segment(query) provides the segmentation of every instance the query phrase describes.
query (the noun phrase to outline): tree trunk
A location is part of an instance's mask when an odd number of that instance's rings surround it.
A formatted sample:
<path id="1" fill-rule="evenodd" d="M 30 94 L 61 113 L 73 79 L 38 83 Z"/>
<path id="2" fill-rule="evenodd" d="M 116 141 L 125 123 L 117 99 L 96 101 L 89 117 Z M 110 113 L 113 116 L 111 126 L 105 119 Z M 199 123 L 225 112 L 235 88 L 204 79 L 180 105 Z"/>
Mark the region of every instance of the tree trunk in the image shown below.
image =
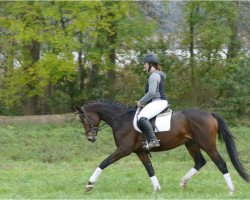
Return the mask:
<path id="1" fill-rule="evenodd" d="M 109 54 L 110 65 L 111 64 L 109 71 L 108 69 L 107 77 L 109 81 L 110 94 L 111 98 L 115 98 L 115 90 L 116 88 L 114 87 L 116 82 L 116 70 L 115 72 L 116 51 L 114 46 L 115 44 L 116 34 L 115 25 L 113 24 L 112 23 L 110 29 L 111 29 L 113 33 L 111 35 L 111 33 L 109 34 L 107 39 L 109 43 L 109 46 L 111 46 L 111 50 L 110 48 L 108 55 Z M 108 14 L 112 17 L 113 15 L 113 13 Z"/>
<path id="2" fill-rule="evenodd" d="M 84 64 L 82 56 L 83 56 L 83 50 L 81 46 L 78 52 L 78 67 L 80 75 L 80 89 L 83 90 L 84 88 L 84 79 L 86 75 L 85 71 L 84 70 Z M 83 44 L 83 33 L 81 32 L 79 32 L 79 41 L 81 44 L 82 46 Z"/>
<path id="3" fill-rule="evenodd" d="M 115 64 L 115 59 L 116 57 L 115 50 L 116 49 L 112 48 L 109 53 L 109 57 L 112 67 L 111 65 L 111 69 L 109 69 L 107 74 L 108 78 L 110 81 L 111 82 L 113 82 L 110 84 L 114 85 L 112 84 L 115 83 L 116 79 Z"/>
<path id="4" fill-rule="evenodd" d="M 189 31 L 190 39 L 189 45 L 190 59 L 190 64 L 189 62 L 190 70 L 190 75 L 192 91 L 192 101 L 195 105 L 196 102 L 196 98 L 195 83 L 195 70 L 194 53 L 194 24 L 195 26 L 194 19 L 194 13 L 196 8 L 193 8 L 190 13 Z"/>
<path id="5" fill-rule="evenodd" d="M 42 113 L 43 115 L 48 114 L 52 114 L 52 110 L 54 110 L 50 107 L 49 102 L 50 98 L 51 100 L 52 92 L 52 84 L 53 83 L 49 82 L 46 89 L 46 94 L 45 98 L 40 99 L 45 102 L 43 103 L 42 108 Z"/>
<path id="6" fill-rule="evenodd" d="M 32 95 L 34 96 L 27 96 L 24 101 L 24 111 L 25 115 L 32 115 L 37 114 L 37 103 L 38 99 L 37 95 Z M 32 61 L 29 67 L 33 67 L 33 64 L 39 60 L 40 56 L 40 43 L 37 41 L 33 40 L 31 46 L 27 47 L 29 48 L 29 55 Z M 28 86 L 28 91 L 30 91 L 34 90 L 34 83 L 30 83 L 26 86 Z M 34 76 L 34 74 L 31 74 L 31 76 Z"/>
<path id="7" fill-rule="evenodd" d="M 24 111 L 25 115 L 34 115 L 38 113 L 36 113 L 37 101 L 38 100 L 37 96 L 31 96 L 33 97 L 28 97 L 25 99 L 24 106 Z"/>
<path id="8" fill-rule="evenodd" d="M 229 47 L 228 45 L 228 50 L 227 59 L 236 58 L 240 47 L 240 45 L 238 37 L 238 16 L 239 8 L 238 1 L 237 1 L 233 3 L 235 3 L 236 14 L 235 19 L 234 19 L 229 22 L 232 33 L 230 40 Z"/>

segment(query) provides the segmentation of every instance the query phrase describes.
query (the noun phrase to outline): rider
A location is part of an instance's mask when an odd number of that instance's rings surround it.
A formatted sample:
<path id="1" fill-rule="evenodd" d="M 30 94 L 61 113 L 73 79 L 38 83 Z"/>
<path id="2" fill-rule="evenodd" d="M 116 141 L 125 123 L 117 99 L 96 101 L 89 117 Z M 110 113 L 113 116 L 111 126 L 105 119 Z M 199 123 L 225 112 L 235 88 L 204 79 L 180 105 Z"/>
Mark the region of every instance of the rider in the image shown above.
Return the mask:
<path id="1" fill-rule="evenodd" d="M 148 144 L 149 148 L 152 148 L 160 146 L 159 140 L 157 138 L 154 131 L 152 126 L 149 120 L 154 117 L 168 107 L 168 102 L 166 96 L 165 97 L 164 83 L 166 76 L 161 70 L 158 57 L 153 53 L 149 53 L 143 58 L 142 62 L 144 65 L 145 70 L 149 73 L 149 77 L 146 85 L 145 92 L 146 94 L 137 102 L 137 106 L 142 108 L 142 109 L 138 116 L 138 125 L 145 134 L 149 142 Z"/>

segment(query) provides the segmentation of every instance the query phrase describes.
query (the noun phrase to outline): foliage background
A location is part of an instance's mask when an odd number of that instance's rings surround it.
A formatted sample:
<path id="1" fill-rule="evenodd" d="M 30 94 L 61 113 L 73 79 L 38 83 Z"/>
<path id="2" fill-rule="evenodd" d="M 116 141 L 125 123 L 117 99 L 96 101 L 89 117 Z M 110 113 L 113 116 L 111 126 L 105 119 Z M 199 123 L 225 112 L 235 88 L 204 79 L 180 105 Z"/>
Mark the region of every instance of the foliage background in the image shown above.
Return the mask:
<path id="1" fill-rule="evenodd" d="M 20 2 L 0 1 L 0 115 L 24 115 L 65 113 L 73 111 L 73 105 L 82 105 L 88 101 L 102 98 L 106 98 L 133 105 L 143 94 L 145 82 L 147 78 L 140 61 L 145 53 L 152 51 L 159 56 L 162 68 L 167 74 L 166 92 L 173 109 L 181 109 L 192 107 L 219 112 L 236 126 L 232 130 L 238 140 L 236 144 L 240 157 L 247 169 L 249 169 L 249 128 L 238 123 L 249 125 L 250 84 L 249 51 L 249 2 L 239 1 L 185 1 L 181 2 L 147 1 L 26 1 Z M 227 199 L 249 199 L 250 193 L 249 186 L 238 175 L 231 165 L 224 145 L 218 144 L 219 151 L 227 163 L 236 188 L 235 196 L 229 196 L 227 187 L 220 172 L 205 154 L 208 162 L 198 175 L 191 180 L 186 191 L 180 192 L 178 185 L 181 177 L 193 166 L 193 162 L 183 146 L 168 152 L 153 154 L 152 162 L 162 187 L 161 193 L 157 194 L 152 193 L 152 187 L 145 170 L 134 154 L 105 169 L 92 193 L 85 194 L 83 190 L 90 176 L 101 161 L 114 151 L 115 147 L 110 128 L 105 128 L 99 135 L 99 139 L 95 144 L 91 144 L 83 137 L 81 124 L 75 121 L 61 125 L 12 124 L 0 126 L 0 198 L 7 199 L 25 198 L 44 199 L 74 198 L 89 199 L 111 198 L 135 199 L 166 198 L 191 199 L 210 198 Z"/>
<path id="2" fill-rule="evenodd" d="M 100 98 L 107 98 L 129 104 L 133 104 L 142 96 L 147 75 L 143 72 L 140 60 L 146 52 L 153 51 L 160 57 L 162 69 L 167 73 L 166 92 L 170 103 L 174 109 L 181 109 L 193 107 L 219 112 L 230 121 L 237 123 L 242 118 L 249 120 L 250 89 L 249 46 L 249 15 L 246 11 L 249 6 L 249 2 L 234 1 L 193 1 L 181 2 L 178 7 L 176 2 L 120 1 L 87 1 L 69 2 L 51 1 L 41 2 L 37 1 L 17 2 L 4 1 L 0 3 L 0 115 L 25 115 L 62 113 L 71 112 L 74 105 L 81 105 L 88 101 Z M 172 24 L 163 23 L 164 19 L 169 20 Z M 175 20 L 171 14 L 179 13 Z M 176 28 L 171 27 L 174 22 Z"/>

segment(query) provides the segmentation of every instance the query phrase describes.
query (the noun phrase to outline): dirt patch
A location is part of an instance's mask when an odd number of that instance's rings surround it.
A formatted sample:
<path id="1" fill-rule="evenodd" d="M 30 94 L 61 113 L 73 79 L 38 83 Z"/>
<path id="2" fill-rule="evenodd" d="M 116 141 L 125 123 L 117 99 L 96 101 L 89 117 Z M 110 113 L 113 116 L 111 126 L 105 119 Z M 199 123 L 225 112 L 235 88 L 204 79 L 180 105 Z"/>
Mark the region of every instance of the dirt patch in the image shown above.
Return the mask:
<path id="1" fill-rule="evenodd" d="M 75 120 L 79 120 L 79 117 L 77 116 L 73 113 L 67 113 L 67 114 L 49 115 L 40 115 L 22 116 L 0 116 L 0 124 L 18 124 L 27 123 L 44 124 L 60 124 L 71 121 Z"/>

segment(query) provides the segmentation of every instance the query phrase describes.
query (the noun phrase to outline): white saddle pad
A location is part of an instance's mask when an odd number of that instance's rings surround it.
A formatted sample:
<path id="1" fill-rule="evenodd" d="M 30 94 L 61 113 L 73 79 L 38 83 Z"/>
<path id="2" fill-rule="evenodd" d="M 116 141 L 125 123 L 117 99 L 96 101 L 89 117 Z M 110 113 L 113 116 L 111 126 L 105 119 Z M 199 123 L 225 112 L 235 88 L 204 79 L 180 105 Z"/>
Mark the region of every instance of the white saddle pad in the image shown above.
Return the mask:
<path id="1" fill-rule="evenodd" d="M 155 132 L 159 132 L 168 131 L 170 130 L 172 111 L 171 109 L 170 112 L 168 112 L 157 115 L 155 122 Z M 142 133 L 142 131 L 138 128 L 137 124 L 138 120 L 138 115 L 140 111 L 140 109 L 138 108 L 135 114 L 133 121 L 134 128 L 139 132 Z"/>

